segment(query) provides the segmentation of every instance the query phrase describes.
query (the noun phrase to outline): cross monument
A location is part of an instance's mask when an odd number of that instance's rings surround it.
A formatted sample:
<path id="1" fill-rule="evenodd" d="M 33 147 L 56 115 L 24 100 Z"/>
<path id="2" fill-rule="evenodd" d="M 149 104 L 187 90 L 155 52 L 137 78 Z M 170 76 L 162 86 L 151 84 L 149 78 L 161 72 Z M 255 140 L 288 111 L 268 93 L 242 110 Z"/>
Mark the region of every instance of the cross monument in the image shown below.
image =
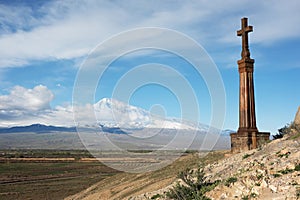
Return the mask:
<path id="1" fill-rule="evenodd" d="M 237 36 L 242 36 L 242 46 L 241 59 L 238 61 L 239 81 L 239 127 L 237 133 L 231 133 L 231 152 L 235 153 L 257 148 L 260 145 L 264 143 L 269 140 L 270 133 L 264 132 L 259 132 L 256 126 L 255 102 L 254 93 L 254 82 L 253 78 L 254 64 L 254 59 L 250 59 L 250 53 L 248 39 L 248 33 L 253 31 L 253 27 L 248 25 L 248 18 L 241 18 L 241 30 L 237 30 Z"/>

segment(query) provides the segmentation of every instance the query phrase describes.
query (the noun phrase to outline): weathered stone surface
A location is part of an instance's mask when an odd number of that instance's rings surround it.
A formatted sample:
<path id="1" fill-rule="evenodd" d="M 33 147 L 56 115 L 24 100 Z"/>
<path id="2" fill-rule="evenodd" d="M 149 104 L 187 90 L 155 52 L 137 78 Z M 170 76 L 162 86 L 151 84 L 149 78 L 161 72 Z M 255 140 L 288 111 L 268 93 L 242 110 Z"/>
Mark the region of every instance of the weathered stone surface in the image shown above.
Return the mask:
<path id="1" fill-rule="evenodd" d="M 299 107 L 295 117 L 294 122 L 296 125 L 300 125 L 300 105 Z"/>
<path id="2" fill-rule="evenodd" d="M 241 199 L 244 197 L 256 194 L 256 199 L 297 199 L 296 196 L 297 191 L 300 191 L 300 171 L 295 170 L 296 166 L 300 165 L 300 137 L 295 139 L 290 139 L 289 137 L 273 141 L 270 143 L 265 145 L 261 150 L 256 149 L 233 155 L 224 159 L 220 162 L 209 165 L 204 169 L 210 174 L 209 181 L 220 180 L 224 181 L 230 177 L 236 177 L 237 181 L 234 185 L 234 187 L 227 187 L 221 184 L 211 191 L 207 193 L 208 197 L 214 200 L 218 200 L 221 199 L 222 194 L 226 194 L 229 199 Z"/>
<path id="3" fill-rule="evenodd" d="M 295 167 L 300 165 L 300 137 L 291 139 L 293 135 L 288 133 L 287 137 L 269 142 L 271 143 L 266 144 L 260 149 L 255 149 L 236 154 L 231 154 L 231 155 L 211 164 L 206 165 L 204 169 L 205 175 L 205 180 L 213 182 L 211 181 L 221 180 L 221 183 L 211 191 L 206 193 L 206 196 L 213 200 L 234 199 L 243 199 L 243 198 L 263 200 L 273 199 L 296 200 L 297 198 L 297 193 L 300 192 L 300 171 Z M 139 197 L 133 197 L 132 199 L 138 200 L 151 198 L 155 194 L 162 194 L 170 188 L 170 187 L 144 195 L 140 195 Z M 224 183 L 231 177 L 236 177 L 237 181 L 227 186 Z M 157 199 L 169 199 L 163 196 Z"/>

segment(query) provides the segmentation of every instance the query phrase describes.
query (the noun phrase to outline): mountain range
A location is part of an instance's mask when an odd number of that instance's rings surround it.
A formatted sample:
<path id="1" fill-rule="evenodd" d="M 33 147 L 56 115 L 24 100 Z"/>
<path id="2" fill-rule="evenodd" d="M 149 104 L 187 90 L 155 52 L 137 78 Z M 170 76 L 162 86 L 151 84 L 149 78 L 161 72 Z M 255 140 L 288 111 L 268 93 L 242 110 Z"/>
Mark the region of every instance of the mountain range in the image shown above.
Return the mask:
<path id="1" fill-rule="evenodd" d="M 0 133 L 12 133 L 29 132 L 40 133 L 57 132 L 76 132 L 76 128 L 74 127 L 65 127 L 49 126 L 41 124 L 31 124 L 33 125 L 23 126 L 19 126 L 7 128 L 0 128 Z"/>
<path id="2" fill-rule="evenodd" d="M 137 130 L 150 129 L 161 129 L 180 130 L 197 131 L 206 132 L 210 129 L 208 125 L 193 123 L 195 122 L 186 121 L 174 118 L 163 118 L 159 116 L 151 114 L 150 112 L 138 107 L 130 105 L 120 101 L 113 99 L 108 98 L 104 98 L 94 104 L 94 110 L 97 120 L 97 124 L 86 124 L 78 126 L 79 128 L 87 130 L 100 130 L 107 133 L 124 134 Z M 33 124 L 25 126 L 18 126 L 6 128 L 0 128 L 0 133 L 7 133 L 30 132 L 38 133 L 55 132 L 77 132 L 76 127 L 60 127 L 52 125 L 36 124 Z M 226 130 L 221 133 L 227 135 L 233 131 L 229 130 Z M 213 132 L 221 132 L 217 129 L 212 128 Z"/>
<path id="3" fill-rule="evenodd" d="M 115 99 L 104 98 L 97 102 L 94 106 L 94 110 L 97 120 L 98 124 L 100 124 L 105 127 L 118 127 L 124 129 L 134 129 L 153 128 L 176 129 L 192 130 L 199 129 L 203 129 L 207 130 L 208 126 L 202 125 L 200 127 L 194 123 L 183 121 L 173 118 L 163 118 L 159 116 L 151 114 L 150 112 L 138 107 L 130 105 Z"/>

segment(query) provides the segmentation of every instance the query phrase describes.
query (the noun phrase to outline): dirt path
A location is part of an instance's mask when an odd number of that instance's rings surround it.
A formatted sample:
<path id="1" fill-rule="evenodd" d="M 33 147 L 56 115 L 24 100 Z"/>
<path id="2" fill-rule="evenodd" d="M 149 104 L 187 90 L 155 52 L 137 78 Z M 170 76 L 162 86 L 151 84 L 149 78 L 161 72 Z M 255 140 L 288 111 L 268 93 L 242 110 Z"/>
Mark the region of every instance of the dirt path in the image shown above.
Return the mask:
<path id="1" fill-rule="evenodd" d="M 58 181 L 68 179 L 84 177 L 87 177 L 88 175 L 69 175 L 67 176 L 42 176 L 31 178 L 24 178 L 13 180 L 4 181 L 0 181 L 0 185 L 12 184 L 16 184 L 20 183 L 25 184 L 38 182 L 42 182 L 50 180 L 53 181 Z"/>

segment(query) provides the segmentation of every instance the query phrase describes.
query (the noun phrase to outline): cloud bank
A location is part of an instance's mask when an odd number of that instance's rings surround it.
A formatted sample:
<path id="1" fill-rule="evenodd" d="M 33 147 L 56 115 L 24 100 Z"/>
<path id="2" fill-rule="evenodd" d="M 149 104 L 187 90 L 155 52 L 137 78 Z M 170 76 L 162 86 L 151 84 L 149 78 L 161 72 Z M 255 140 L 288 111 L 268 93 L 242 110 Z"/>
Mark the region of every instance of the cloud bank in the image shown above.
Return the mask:
<path id="1" fill-rule="evenodd" d="M 273 3 L 261 1 L 240 1 L 230 0 L 225 4 L 221 1 L 208 1 L 204 0 L 190 1 L 165 1 L 161 2 L 155 1 L 98 1 L 94 0 L 80 1 L 65 0 L 67 1 L 50 1 L 38 6 L 23 4 L 16 4 L 0 5 L 0 44 L 1 48 L 0 55 L 0 67 L 8 67 L 25 66 L 34 60 L 73 59 L 85 56 L 99 43 L 119 32 L 134 28 L 151 26 L 169 28 L 181 31 L 194 37 L 201 43 L 216 45 L 216 43 L 224 42 L 238 44 L 238 40 L 232 30 L 239 28 L 239 17 L 249 16 L 256 29 L 256 35 L 252 42 L 269 44 L 275 41 L 287 38 L 300 37 L 300 27 L 294 24 L 299 24 L 300 14 L 299 10 L 300 2 L 296 0 L 292 0 L 288 2 L 278 1 Z"/>
<path id="2" fill-rule="evenodd" d="M 99 44 L 119 32 L 142 27 L 158 27 L 174 29 L 190 36 L 206 47 L 215 50 L 221 46 L 220 55 L 228 58 L 232 52 L 224 51 L 224 43 L 226 48 L 235 45 L 240 45 L 240 39 L 236 37 L 235 31 L 240 28 L 240 18 L 246 16 L 250 18 L 249 23 L 254 26 L 255 35 L 251 35 L 251 44 L 271 45 L 282 40 L 300 38 L 300 11 L 300 1 L 296 0 L 270 2 L 255 0 L 238 1 L 234 0 L 222 1 L 193 0 L 189 1 L 171 0 L 161 1 L 131 0 L 125 1 L 117 0 L 113 1 L 97 0 L 53 0 L 49 1 L 34 2 L 30 1 L 7 3 L 0 3 L 0 71 L 5 68 L 26 67 L 36 61 L 45 62 L 55 60 L 62 60 L 66 59 L 75 60 L 87 56 L 89 52 Z M 15 86 L 8 94 L 0 96 L 0 126 L 38 123 L 73 126 L 73 110 L 70 105 L 51 108 L 51 103 L 54 97 L 53 92 L 43 85 L 39 85 L 31 89 Z M 82 111 L 82 118 L 89 120 L 84 111 L 92 108 L 92 104 L 77 108 Z M 171 45 L 183 48 L 187 47 L 174 41 Z M 145 39 L 145 35 L 140 35 L 134 38 L 140 41 Z M 109 54 L 117 51 L 110 49 Z"/>
<path id="3" fill-rule="evenodd" d="M 39 85 L 31 89 L 28 89 L 20 86 L 16 86 L 9 91 L 9 94 L 0 96 L 0 127 L 14 126 L 23 125 L 28 125 L 38 123 L 50 125 L 67 126 L 74 126 L 73 117 L 73 110 L 71 106 L 58 106 L 53 109 L 50 104 L 54 97 L 53 93 L 45 86 Z M 85 107 L 79 108 L 82 113 L 83 119 L 90 120 L 84 115 L 84 111 L 90 106 L 86 105 Z"/>
<path id="4" fill-rule="evenodd" d="M 23 87 L 19 86 L 16 86 L 12 89 L 8 95 L 4 95 L 0 96 L 0 103 L 1 101 L 0 107 L 1 113 L 5 113 L 7 111 L 12 111 L 18 113 L 20 110 L 20 113 L 27 112 L 38 111 L 50 108 L 50 103 L 52 100 L 54 96 L 52 92 L 45 86 L 41 85 L 37 85 L 39 86 L 36 86 L 32 89 L 27 89 Z"/>

